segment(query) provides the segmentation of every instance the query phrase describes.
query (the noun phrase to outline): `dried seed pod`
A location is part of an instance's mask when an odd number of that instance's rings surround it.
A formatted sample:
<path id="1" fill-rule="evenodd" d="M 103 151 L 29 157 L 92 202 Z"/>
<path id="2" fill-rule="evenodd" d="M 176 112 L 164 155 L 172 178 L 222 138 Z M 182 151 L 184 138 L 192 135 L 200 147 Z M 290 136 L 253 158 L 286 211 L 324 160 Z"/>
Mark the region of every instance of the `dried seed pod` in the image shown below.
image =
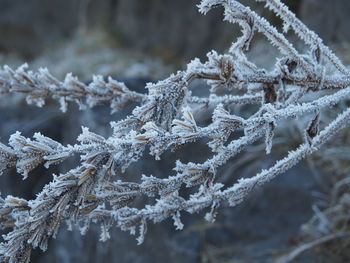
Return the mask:
<path id="1" fill-rule="evenodd" d="M 264 95 L 264 101 L 263 99 L 264 104 L 271 103 L 272 103 L 276 102 L 277 98 L 277 94 L 273 85 L 268 85 L 263 87 Z"/>
<path id="2" fill-rule="evenodd" d="M 306 130 L 305 134 L 307 142 L 311 145 L 312 143 L 312 139 L 318 134 L 319 130 L 319 125 L 320 113 L 317 113 L 317 114 L 314 119 L 310 122 Z"/>
<path id="3" fill-rule="evenodd" d="M 234 65 L 231 59 L 227 56 L 223 56 L 220 60 L 219 62 L 220 64 L 220 74 L 226 81 L 231 79 L 232 76 L 234 71 Z"/>
<path id="4" fill-rule="evenodd" d="M 321 50 L 319 45 L 317 45 L 316 48 L 313 49 L 311 53 L 312 53 L 312 56 L 317 63 L 318 64 L 322 63 L 321 62 Z"/>

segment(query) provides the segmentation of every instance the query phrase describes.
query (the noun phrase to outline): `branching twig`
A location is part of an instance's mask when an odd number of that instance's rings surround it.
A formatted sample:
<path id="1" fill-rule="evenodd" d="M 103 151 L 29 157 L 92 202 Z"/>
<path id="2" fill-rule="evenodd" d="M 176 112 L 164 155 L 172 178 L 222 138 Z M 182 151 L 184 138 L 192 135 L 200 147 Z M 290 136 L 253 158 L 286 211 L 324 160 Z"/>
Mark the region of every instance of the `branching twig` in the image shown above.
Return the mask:
<path id="1" fill-rule="evenodd" d="M 12 135 L 7 146 L 0 143 L 0 172 L 13 167 L 25 177 L 38 165 L 48 166 L 62 162 L 74 154 L 80 155 L 81 161 L 78 167 L 55 177 L 34 199 L 29 201 L 9 196 L 0 200 L 0 224 L 11 229 L 0 246 L 0 262 L 29 262 L 31 250 L 38 247 L 46 251 L 48 239 L 56 236 L 63 221 L 82 226 L 80 231 L 85 232 L 92 221 L 102 224 L 101 241 L 109 238 L 108 230 L 113 222 L 122 229 L 134 233 L 139 230 L 139 244 L 143 241 L 147 228 L 147 221 L 159 222 L 171 216 L 177 229 L 183 228 L 180 218 L 182 210 L 192 213 L 211 207 L 205 218 L 210 221 L 215 220 L 215 209 L 224 201 L 235 207 L 255 188 L 269 181 L 292 167 L 302 159 L 320 149 L 322 145 L 350 123 L 350 109 L 348 108 L 320 132 L 320 112 L 350 98 L 350 76 L 338 58 L 278 0 L 265 0 L 270 8 L 279 15 L 284 22 L 292 27 L 300 38 L 311 46 L 311 54 L 300 54 L 281 32 L 249 8 L 234 0 L 203 0 L 199 6 L 201 12 L 206 13 L 215 6 L 222 5 L 225 10 L 225 20 L 242 25 L 242 36 L 232 46 L 229 54 L 221 55 L 213 51 L 209 53 L 207 61 L 203 63 L 196 59 L 187 65 L 187 69 L 179 72 L 162 81 L 147 84 L 148 94 L 142 94 L 129 90 L 125 85 L 110 78 L 106 82 L 102 76 L 96 76 L 88 86 L 69 74 L 62 83 L 43 69 L 36 72 L 27 71 L 26 66 L 13 70 L 8 67 L 0 68 L 0 93 L 26 93 L 27 102 L 42 106 L 49 96 L 60 101 L 62 111 L 66 109 L 66 102 L 75 100 L 80 106 L 108 103 L 114 111 L 130 102 L 138 102 L 131 115 L 120 121 L 111 123 L 113 134 L 109 138 L 105 138 L 84 128 L 75 145 L 63 145 L 38 133 L 31 139 L 23 137 L 19 132 Z M 249 178 L 240 179 L 236 184 L 228 187 L 215 182 L 219 168 L 251 145 L 264 141 L 267 155 L 273 150 L 274 135 L 283 120 L 290 119 L 300 120 L 310 116 L 310 123 L 305 129 L 304 142 L 269 169 Z M 176 163 L 173 174 L 165 178 L 142 175 L 139 182 L 120 181 L 120 174 L 133 163 L 141 159 L 146 150 L 158 160 L 164 152 L 190 142 L 197 142 L 202 138 L 208 138 L 212 156 L 202 163 Z M 282 54 L 271 72 L 259 68 L 246 58 L 245 53 L 256 30 L 262 33 Z M 207 97 L 192 97 L 190 84 L 196 79 L 208 81 L 211 94 Z M 214 110 L 211 123 L 205 126 L 197 122 L 195 113 L 198 105 L 203 105 Z M 236 115 L 229 110 L 236 104 L 244 105 L 255 104 L 259 109 L 242 117 Z M 142 208 L 134 208 L 135 197 L 157 197 L 155 202 Z M 181 196 L 179 190 L 184 185 L 197 191 L 187 199 Z M 225 95 L 219 95 L 219 89 L 227 91 Z M 242 134 L 240 138 L 230 139 L 236 134 Z M 341 73 L 336 73 L 329 69 L 334 67 Z M 328 60 L 319 59 L 319 52 Z"/>

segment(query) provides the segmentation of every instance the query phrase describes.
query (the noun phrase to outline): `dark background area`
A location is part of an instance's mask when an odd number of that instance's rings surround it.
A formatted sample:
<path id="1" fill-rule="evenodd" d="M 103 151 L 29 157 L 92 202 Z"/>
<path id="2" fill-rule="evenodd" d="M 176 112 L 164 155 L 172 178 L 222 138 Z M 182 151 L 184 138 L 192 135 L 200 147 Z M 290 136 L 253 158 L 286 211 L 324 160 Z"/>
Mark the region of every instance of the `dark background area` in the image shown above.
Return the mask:
<path id="1" fill-rule="evenodd" d="M 50 46 L 64 41 L 80 30 L 97 29 L 107 31 L 112 40 L 118 44 L 168 58 L 177 58 L 182 57 L 191 58 L 195 56 L 203 57 L 209 49 L 223 49 L 228 46 L 238 31 L 233 29 L 232 25 L 222 22 L 221 10 L 215 10 L 204 16 L 199 14 L 195 5 L 199 2 L 192 0 L 147 0 L 143 1 L 135 0 L 63 0 L 59 1 L 45 0 L 0 0 L 0 52 L 14 52 L 28 59 L 34 58 Z M 285 1 L 298 16 L 309 26 L 323 37 L 326 42 L 338 42 L 349 41 L 350 37 L 348 31 L 350 2 L 346 0 L 289 0 Z M 245 0 L 249 4 L 255 6 L 255 1 Z M 264 16 L 272 16 L 268 12 L 264 11 Z M 262 10 L 261 4 L 258 9 Z"/>

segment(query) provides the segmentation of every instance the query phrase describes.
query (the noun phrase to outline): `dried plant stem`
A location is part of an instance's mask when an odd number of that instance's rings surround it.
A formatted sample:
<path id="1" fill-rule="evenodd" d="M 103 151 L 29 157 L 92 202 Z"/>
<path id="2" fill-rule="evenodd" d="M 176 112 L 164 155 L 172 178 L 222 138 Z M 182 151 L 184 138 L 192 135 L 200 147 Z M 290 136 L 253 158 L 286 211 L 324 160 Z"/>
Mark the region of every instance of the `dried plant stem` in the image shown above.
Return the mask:
<path id="1" fill-rule="evenodd" d="M 320 130 L 321 111 L 327 110 L 350 99 L 350 76 L 341 63 L 316 35 L 309 30 L 278 0 L 265 0 L 270 8 L 295 30 L 300 39 L 310 45 L 311 52 L 304 54 L 299 53 L 284 35 L 263 18 L 249 8 L 234 0 L 203 0 L 199 6 L 201 12 L 206 13 L 219 4 L 225 8 L 225 20 L 241 25 L 242 35 L 232 46 L 229 53 L 221 55 L 214 51 L 208 53 L 205 63 L 195 59 L 188 64 L 186 69 L 178 72 L 161 81 L 147 84 L 147 95 L 129 90 L 124 84 L 110 78 L 106 81 L 102 76 L 94 76 L 90 84 L 83 83 L 69 73 L 63 82 L 53 77 L 45 68 L 36 72 L 28 71 L 26 65 L 14 70 L 6 66 L 0 69 L 0 94 L 15 93 L 25 93 L 27 102 L 43 106 L 47 98 L 51 97 L 58 100 L 64 112 L 69 101 L 77 102 L 82 108 L 104 103 L 110 104 L 112 112 L 133 102 L 138 102 L 129 116 L 117 122 L 110 122 L 114 133 L 107 139 L 84 128 L 74 145 L 64 145 L 38 133 L 27 139 L 18 132 L 11 136 L 8 145 L 0 144 L 0 173 L 13 167 L 26 178 L 34 168 L 42 164 L 46 167 L 62 162 L 73 155 L 79 155 L 81 160 L 77 168 L 55 176 L 32 201 L 10 196 L 0 200 L 0 224 L 11 229 L 0 246 L 0 262 L 18 263 L 29 262 L 32 249 L 39 247 L 46 251 L 49 238 L 56 236 L 62 223 L 79 226 L 82 233 L 86 232 L 91 221 L 102 225 L 101 241 L 109 239 L 108 229 L 114 224 L 124 230 L 132 233 L 139 232 L 138 242 L 143 243 L 148 221 L 160 222 L 171 216 L 177 229 L 183 228 L 180 218 L 183 211 L 193 213 L 211 207 L 205 217 L 209 221 L 214 221 L 216 208 L 225 200 L 233 207 L 242 202 L 253 189 L 270 181 L 316 151 L 340 131 L 350 125 L 350 107 Z M 283 127 L 285 119 L 303 121 L 310 118 L 309 124 L 305 125 L 303 141 L 283 159 L 278 161 L 270 168 L 250 177 L 239 179 L 237 183 L 227 187 L 216 182 L 217 170 L 250 146 L 264 142 L 266 155 L 272 152 L 275 132 Z M 206 139 L 212 154 L 206 161 L 199 163 L 177 161 L 172 174 L 164 178 L 142 175 L 138 182 L 120 181 L 121 175 L 133 162 L 141 161 L 146 151 L 158 161 L 166 152 L 191 142 L 199 143 L 202 138 Z M 277 58 L 274 69 L 268 72 L 248 60 L 245 53 L 255 32 L 261 32 L 281 53 L 282 57 Z M 210 87 L 209 96 L 205 97 L 192 96 L 190 84 L 195 80 L 205 80 Z M 205 107 L 214 110 L 209 124 L 198 122 L 196 112 Z M 230 111 L 238 105 L 255 105 L 241 117 Z M 142 208 L 136 208 L 134 202 L 137 197 L 157 199 Z M 194 195 L 184 198 L 179 190 L 183 186 L 194 189 Z M 320 60 L 320 54 L 328 59 Z M 334 66 L 340 73 L 334 72 Z"/>
<path id="2" fill-rule="evenodd" d="M 282 257 L 281 259 L 277 260 L 277 263 L 287 263 L 291 262 L 298 257 L 303 253 L 306 251 L 323 244 L 336 239 L 343 238 L 349 236 L 350 232 L 342 232 L 338 233 L 334 233 L 315 240 L 313 241 L 299 246 L 287 255 Z"/>

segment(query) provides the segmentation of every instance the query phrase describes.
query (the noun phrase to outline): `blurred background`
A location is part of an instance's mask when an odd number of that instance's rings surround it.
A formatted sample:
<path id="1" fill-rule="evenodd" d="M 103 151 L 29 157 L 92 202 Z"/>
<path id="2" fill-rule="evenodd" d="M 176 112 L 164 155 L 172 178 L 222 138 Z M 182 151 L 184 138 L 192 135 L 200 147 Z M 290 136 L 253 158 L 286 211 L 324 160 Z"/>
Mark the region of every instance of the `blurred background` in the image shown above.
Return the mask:
<path id="1" fill-rule="evenodd" d="M 220 9 L 214 10 L 206 16 L 199 14 L 196 7 L 198 1 L 192 0 L 148 0 L 144 1 L 128 0 L 63 0 L 59 1 L 43 0 L 0 0 L 0 52 L 2 61 L 10 64 L 11 58 L 18 63 L 25 61 L 35 65 L 38 59 L 41 66 L 54 64 L 54 68 L 72 64 L 70 70 L 83 75 L 83 69 L 79 68 L 80 63 L 85 59 L 91 61 L 83 67 L 86 71 L 98 64 L 97 73 L 119 73 L 119 71 L 130 71 L 130 65 L 136 71 L 142 71 L 142 62 L 150 58 L 154 64 L 148 65 L 149 69 L 144 73 L 158 78 L 163 67 L 157 68 L 159 61 L 179 67 L 194 57 L 204 58 L 206 53 L 212 49 L 223 52 L 238 35 L 238 28 L 222 21 L 222 14 Z M 348 13 L 350 6 L 350 2 L 345 0 L 285 0 L 292 10 L 327 42 L 339 45 L 348 43 L 350 39 L 347 28 L 350 19 Z M 272 14 L 250 0 L 242 0 L 249 5 L 256 6 L 267 18 L 271 18 Z"/>
<path id="2" fill-rule="evenodd" d="M 204 59 L 207 52 L 213 49 L 223 53 L 239 34 L 239 27 L 222 21 L 222 9 L 215 9 L 205 16 L 198 13 L 195 0 L 93 0 L 0 0 L 0 65 L 8 65 L 14 68 L 27 61 L 32 70 L 46 66 L 58 79 L 63 79 L 66 73 L 71 72 L 88 83 L 93 74 L 110 75 L 125 82 L 132 89 L 143 91 L 146 82 L 164 78 L 171 73 L 184 67 L 194 56 Z M 111 239 L 105 243 L 99 242 L 99 226 L 93 227 L 84 238 L 75 230 L 69 233 L 63 225 L 60 236 L 51 242 L 47 253 L 35 252 L 31 262 L 87 262 L 169 262 L 191 263 L 196 262 L 268 262 L 286 252 L 300 240 L 300 226 L 309 220 L 314 213 L 312 207 L 331 183 L 324 170 L 315 169 L 308 161 L 299 165 L 268 185 L 255 191 L 246 202 L 235 208 L 220 207 L 216 223 L 210 224 L 203 220 L 203 214 L 184 216 L 185 229 L 180 232 L 175 230 L 170 220 L 150 227 L 144 244 L 137 247 L 135 238 L 116 229 L 112 231 Z M 61 114 L 56 103 L 48 103 L 43 110 L 27 105 L 21 96 L 6 95 L 0 97 L 0 141 L 6 143 L 10 135 L 19 130 L 25 136 L 31 137 L 36 130 L 65 144 L 74 142 L 83 125 L 106 137 L 110 134 L 109 121 L 123 118 L 126 112 L 110 115 L 108 107 L 97 107 L 91 110 L 79 111 L 75 105 L 71 105 L 67 114 Z M 349 0 L 284 0 L 287 5 L 312 29 L 316 31 L 346 63 L 350 63 Z M 25 182 L 14 171 L 10 171 L 1 177 L 0 189 L 3 196 L 10 194 L 30 199 L 52 178 L 51 174 L 66 171 L 75 164 L 73 159 L 70 163 L 48 170 L 38 167 Z M 241 156 L 222 170 L 223 181 L 231 183 L 246 174 L 250 175 L 269 166 L 287 150 L 281 146 L 271 157 L 262 159 L 257 155 Z M 154 174 L 170 171 L 176 157 L 168 157 L 166 162 L 140 162 L 127 172 L 137 179 L 141 173 Z M 321 253 L 307 252 L 295 262 L 347 262 L 348 256 L 337 250 L 338 258 L 331 261 Z M 276 52 L 270 50 L 265 42 L 253 47 L 250 55 L 258 64 L 265 65 Z M 254 1 L 242 1 L 279 25 L 280 21 Z M 189 159 L 191 154 L 188 146 L 180 158 Z M 292 130 L 285 133 L 290 141 L 297 137 Z M 196 146 L 195 150 L 202 152 L 201 146 Z M 287 141 L 281 137 L 281 145 Z"/>

